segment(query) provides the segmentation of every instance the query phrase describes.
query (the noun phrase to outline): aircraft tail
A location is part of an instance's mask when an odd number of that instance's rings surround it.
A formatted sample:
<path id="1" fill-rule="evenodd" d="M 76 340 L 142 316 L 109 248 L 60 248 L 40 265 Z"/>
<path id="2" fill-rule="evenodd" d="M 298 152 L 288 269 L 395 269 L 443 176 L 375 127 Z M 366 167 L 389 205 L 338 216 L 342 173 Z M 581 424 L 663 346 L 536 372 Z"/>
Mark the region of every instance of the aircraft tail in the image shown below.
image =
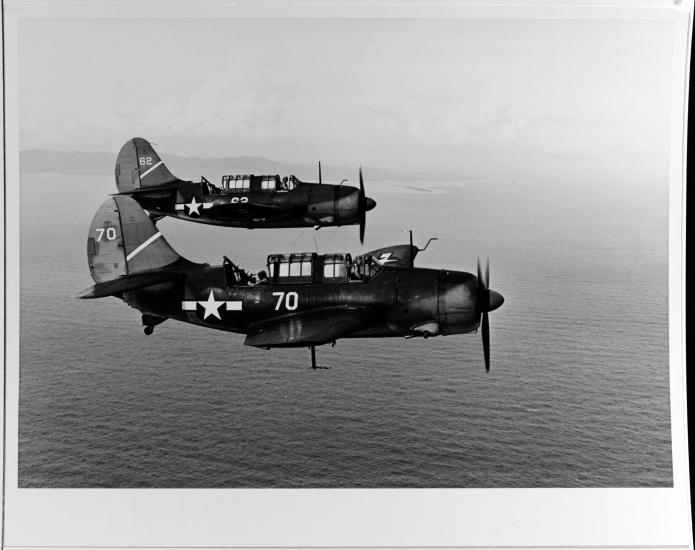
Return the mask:
<path id="1" fill-rule="evenodd" d="M 180 181 L 168 169 L 147 140 L 136 137 L 126 142 L 121 149 L 117 158 L 115 169 L 116 183 L 119 193 L 131 193 L 139 190 L 170 185 Z"/>
<path id="2" fill-rule="evenodd" d="M 178 278 L 182 275 L 174 268 L 188 262 L 176 253 L 134 199 L 127 196 L 117 195 L 108 198 L 97 211 L 93 219 L 88 236 L 87 249 L 88 262 L 91 276 L 96 284 L 77 296 L 83 298 L 92 298 L 112 295 Z"/>

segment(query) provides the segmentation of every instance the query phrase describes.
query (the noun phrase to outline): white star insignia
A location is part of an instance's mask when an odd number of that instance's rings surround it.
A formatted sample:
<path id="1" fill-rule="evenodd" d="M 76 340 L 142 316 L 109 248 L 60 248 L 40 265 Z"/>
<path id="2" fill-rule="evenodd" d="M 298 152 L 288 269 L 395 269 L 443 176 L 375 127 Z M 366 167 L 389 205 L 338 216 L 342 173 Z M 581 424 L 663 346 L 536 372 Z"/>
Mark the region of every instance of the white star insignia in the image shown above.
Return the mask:
<path id="1" fill-rule="evenodd" d="M 211 289 L 208 299 L 206 301 L 198 300 L 183 300 L 181 303 L 181 307 L 182 311 L 195 312 L 197 311 L 197 306 L 200 305 L 204 308 L 204 313 L 203 320 L 210 316 L 213 316 L 220 320 L 221 320 L 219 309 L 223 303 L 225 307 L 225 311 L 230 312 L 243 310 L 243 302 L 240 300 L 235 300 L 221 301 L 215 300 L 214 294 Z"/>
<path id="2" fill-rule="evenodd" d="M 200 215 L 199 209 L 202 204 L 197 202 L 196 201 L 195 197 L 193 197 L 190 203 L 191 204 L 186 204 L 186 206 L 189 210 L 189 216 L 193 214 L 195 211 L 195 214 Z"/>
<path id="3" fill-rule="evenodd" d="M 212 290 L 210 290 L 209 298 L 205 301 L 199 301 L 198 303 L 204 307 L 204 311 L 203 320 L 207 319 L 207 317 L 211 315 L 221 320 L 221 317 L 219 313 L 219 307 L 225 302 L 215 300 L 214 295 Z"/>

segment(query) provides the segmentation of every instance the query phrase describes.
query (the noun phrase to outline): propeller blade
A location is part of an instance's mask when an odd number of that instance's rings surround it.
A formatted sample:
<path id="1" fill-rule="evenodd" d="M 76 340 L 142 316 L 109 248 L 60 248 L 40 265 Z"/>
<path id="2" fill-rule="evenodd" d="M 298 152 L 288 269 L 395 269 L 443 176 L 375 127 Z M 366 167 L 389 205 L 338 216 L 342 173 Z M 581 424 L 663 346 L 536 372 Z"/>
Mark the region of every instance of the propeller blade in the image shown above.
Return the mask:
<path id="1" fill-rule="evenodd" d="M 491 307 L 491 292 L 489 289 L 489 259 L 486 260 L 485 270 L 483 274 L 480 258 L 477 262 L 478 289 L 477 296 L 477 306 L 478 312 L 482 315 L 481 324 L 481 329 L 483 344 L 484 357 L 486 372 L 490 371 L 490 337 L 489 318 L 488 313 Z M 494 296 L 502 297 L 497 292 Z M 498 300 L 495 307 L 499 307 Z"/>
<path id="2" fill-rule="evenodd" d="M 478 307 L 480 312 L 484 312 L 488 310 L 489 306 L 489 292 L 487 283 L 487 279 L 489 275 L 489 261 L 486 265 L 485 278 L 483 275 L 480 259 L 478 257 L 477 264 L 478 294 Z"/>
<path id="3" fill-rule="evenodd" d="M 364 244 L 365 229 L 366 221 L 366 217 L 364 212 L 363 211 L 360 215 L 360 225 L 359 230 L 360 244 Z"/>
<path id="4" fill-rule="evenodd" d="M 482 323 L 482 335 L 483 345 L 484 357 L 486 372 L 489 372 L 490 368 L 490 340 L 489 323 L 488 314 L 486 310 L 483 314 Z"/>
<path id="5" fill-rule="evenodd" d="M 359 218 L 359 229 L 360 243 L 363 244 L 364 240 L 366 221 L 366 209 L 367 211 L 366 196 L 364 186 L 363 176 L 361 166 L 359 172 L 359 179 L 360 185 L 358 202 Z"/>
<path id="6" fill-rule="evenodd" d="M 484 285 L 486 289 L 489 289 L 490 285 L 489 272 L 489 258 L 486 259 L 485 278 L 485 285 Z"/>

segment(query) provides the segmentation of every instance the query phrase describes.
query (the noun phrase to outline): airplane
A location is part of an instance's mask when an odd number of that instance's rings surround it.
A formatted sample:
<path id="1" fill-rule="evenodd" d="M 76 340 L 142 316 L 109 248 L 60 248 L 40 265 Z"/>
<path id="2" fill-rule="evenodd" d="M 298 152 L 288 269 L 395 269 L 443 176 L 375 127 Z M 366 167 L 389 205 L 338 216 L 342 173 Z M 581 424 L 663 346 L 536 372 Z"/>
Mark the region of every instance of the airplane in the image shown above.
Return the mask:
<path id="1" fill-rule="evenodd" d="M 314 347 L 335 342 L 341 338 L 394 337 L 428 337 L 468 333 L 481 328 L 486 371 L 490 369 L 490 335 L 488 313 L 503 305 L 504 296 L 489 288 L 489 262 L 483 272 L 478 261 L 477 276 L 466 272 L 415 267 L 414 258 L 421 249 L 411 244 L 381 248 L 352 258 L 349 253 L 318 254 L 312 253 L 269 254 L 266 269 L 253 276 L 227 258 L 218 266 L 191 262 L 177 254 L 136 201 L 129 196 L 115 195 L 108 198 L 97 211 L 90 226 L 87 244 L 89 270 L 95 284 L 79 294 L 79 298 L 117 297 L 141 312 L 144 332 L 150 336 L 155 326 L 169 319 L 246 335 L 244 344 L 267 349 L 278 347 L 307 347 L 311 349 L 312 368 L 317 369 Z"/>
<path id="2" fill-rule="evenodd" d="M 374 200 L 366 196 L 361 167 L 359 171 L 360 188 L 344 185 L 323 184 L 319 165 L 319 183 L 304 182 L 293 176 L 281 178 L 277 175 L 226 175 L 221 178 L 221 186 L 214 185 L 203 176 L 198 182 L 180 180 L 171 173 L 147 140 L 137 137 L 125 142 L 118 155 L 115 170 L 118 194 L 132 196 L 154 221 L 168 216 L 200 223 L 252 229 L 257 228 L 321 227 L 359 224 L 360 243 L 364 242 L 366 212 L 377 206 Z"/>

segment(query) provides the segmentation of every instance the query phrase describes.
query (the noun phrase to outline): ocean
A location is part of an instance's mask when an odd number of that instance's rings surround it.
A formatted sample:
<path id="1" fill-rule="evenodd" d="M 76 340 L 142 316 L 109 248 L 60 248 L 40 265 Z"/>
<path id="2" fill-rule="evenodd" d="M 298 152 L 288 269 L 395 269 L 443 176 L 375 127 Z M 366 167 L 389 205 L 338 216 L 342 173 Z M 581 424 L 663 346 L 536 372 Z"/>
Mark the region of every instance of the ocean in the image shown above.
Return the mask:
<path id="1" fill-rule="evenodd" d="M 264 268 L 266 254 L 291 251 L 360 252 L 408 241 L 408 228 L 421 248 L 430 237 L 439 238 L 417 257 L 415 265 L 475 272 L 477 257 L 490 259 L 490 286 L 505 296 L 504 306 L 490 314 L 492 369 L 485 373 L 480 334 L 418 339 L 346 339 L 317 349 L 318 363 L 331 369 L 311 371 L 308 349 L 260 350 L 243 346 L 244 336 L 168 321 L 144 336 L 139 313 L 115 298 L 76 300 L 74 295 L 92 284 L 86 261 L 86 235 L 94 212 L 115 188 L 113 177 L 25 173 L 21 179 L 21 267 L 19 459 L 19 487 L 87 488 L 394 487 L 666 487 L 672 485 L 668 359 L 668 193 L 666 181 L 642 186 L 633 194 L 610 182 L 562 181 L 493 182 L 477 181 L 371 182 L 366 172 L 367 193 L 379 203 L 368 215 L 366 244 L 360 246 L 357 227 L 253 231 L 205 226 L 165 218 L 157 226 L 184 258 L 217 264 L 224 254 L 253 272 Z"/>

